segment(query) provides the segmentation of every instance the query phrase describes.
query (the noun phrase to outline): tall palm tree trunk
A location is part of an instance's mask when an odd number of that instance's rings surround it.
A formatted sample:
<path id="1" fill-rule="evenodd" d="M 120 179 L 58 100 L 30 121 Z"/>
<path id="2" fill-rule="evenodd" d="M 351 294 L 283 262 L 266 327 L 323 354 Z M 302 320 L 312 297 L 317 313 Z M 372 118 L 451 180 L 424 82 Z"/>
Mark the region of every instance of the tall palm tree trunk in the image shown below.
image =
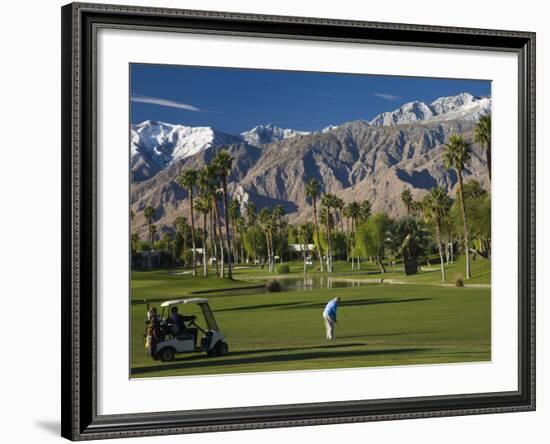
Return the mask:
<path id="1" fill-rule="evenodd" d="M 320 239 L 319 229 L 316 204 L 316 199 L 313 199 L 313 200 L 314 221 L 316 236 L 317 250 L 319 258 L 320 266 L 320 271 L 322 272 L 324 271 L 323 264 L 323 256 L 322 258 Z"/>
<path id="2" fill-rule="evenodd" d="M 441 234 L 441 227 L 440 220 L 436 220 L 435 222 L 435 226 L 436 236 L 438 244 L 438 248 L 440 257 L 440 262 L 442 282 L 445 283 L 446 279 L 445 272 L 445 268 L 444 251 L 443 242 Z"/>
<path id="3" fill-rule="evenodd" d="M 187 245 L 186 233 L 185 228 L 182 233 L 183 240 L 182 247 L 182 254 L 184 263 L 184 267 L 187 267 L 187 261 L 186 257 Z M 175 261 L 175 248 L 173 248 L 173 258 Z"/>
<path id="4" fill-rule="evenodd" d="M 210 205 L 211 208 L 209 213 L 210 215 L 210 233 L 211 231 L 210 240 L 210 250 L 215 260 L 216 275 L 219 276 L 219 267 L 217 249 L 217 232 L 215 226 L 215 221 L 213 208 L 211 203 Z"/>
<path id="5" fill-rule="evenodd" d="M 193 266 L 193 276 L 196 276 L 197 272 L 196 261 L 196 242 L 195 235 L 194 214 L 193 193 L 193 189 L 191 188 L 189 189 L 190 205 L 191 230 L 192 244 L 193 250 L 192 254 Z"/>
<path id="6" fill-rule="evenodd" d="M 232 242 L 233 248 L 234 262 L 235 264 L 239 263 L 239 259 L 238 248 L 236 233 L 236 222 L 235 218 L 232 218 L 231 225 L 233 244 Z"/>
<path id="7" fill-rule="evenodd" d="M 275 255 L 273 237 L 273 232 L 274 231 L 270 230 L 269 235 L 270 240 L 271 256 L 271 272 L 274 272 L 275 270 L 275 266 L 274 268 L 275 262 Z"/>
<path id="8" fill-rule="evenodd" d="M 327 224 L 328 228 L 328 234 L 329 256 L 329 265 L 328 270 L 331 274 L 333 271 L 333 245 L 332 234 L 331 219 L 332 215 L 329 210 L 328 215 L 328 220 Z"/>
<path id="9" fill-rule="evenodd" d="M 349 217 L 346 217 L 346 261 L 349 262 L 350 260 L 350 244 L 351 246 L 350 240 L 349 221 Z"/>
<path id="10" fill-rule="evenodd" d="M 244 263 L 246 258 L 245 259 L 244 248 L 244 233 L 239 224 L 239 228 L 238 230 L 239 234 L 240 246 L 240 255 L 241 263 Z"/>
<path id="11" fill-rule="evenodd" d="M 269 233 L 266 229 L 265 237 L 266 245 L 266 257 L 268 264 L 268 271 L 271 271 L 270 261 L 271 261 L 270 243 L 269 240 Z"/>
<path id="12" fill-rule="evenodd" d="M 458 189 L 461 208 L 463 221 L 464 231 L 464 243 L 466 262 L 466 279 L 470 279 L 471 277 L 470 261 L 469 240 L 469 231 L 465 203 L 463 193 L 463 181 L 462 172 L 460 169 L 458 172 L 459 189 Z"/>
<path id="13" fill-rule="evenodd" d="M 222 180 L 223 196 L 224 215 L 225 223 L 226 238 L 227 248 L 227 256 L 228 278 L 232 280 L 232 274 L 231 251 L 231 243 L 229 221 L 228 207 L 227 184 L 225 176 L 224 175 Z"/>
<path id="14" fill-rule="evenodd" d="M 150 248 L 148 257 L 148 261 L 149 269 L 152 269 L 152 261 L 153 241 L 152 224 L 150 221 L 149 226 L 149 238 Z"/>
<path id="15" fill-rule="evenodd" d="M 304 275 L 307 271 L 307 252 L 308 254 L 307 247 L 307 238 L 305 235 L 303 241 L 304 241 L 303 248 L 303 262 L 304 260 L 303 269 L 303 270 Z"/>
<path id="16" fill-rule="evenodd" d="M 254 264 L 252 265 L 256 265 L 257 261 L 257 257 L 256 238 L 256 227 L 254 222 L 252 225 L 252 238 L 253 248 Z"/>
<path id="17" fill-rule="evenodd" d="M 355 235 L 356 237 L 355 228 L 355 217 L 351 217 L 351 238 L 350 242 L 351 266 L 351 270 L 355 272 L 355 256 L 353 253 L 353 249 L 355 246 Z"/>
<path id="18" fill-rule="evenodd" d="M 214 211 L 215 215 L 214 216 L 216 224 L 217 232 L 218 239 L 220 248 L 220 272 L 219 277 L 223 278 L 225 275 L 225 264 L 224 260 L 225 260 L 224 248 L 223 235 L 221 227 L 221 221 L 216 201 L 214 200 L 213 207 L 214 205 Z"/>
<path id="19" fill-rule="evenodd" d="M 376 257 L 376 261 L 380 269 L 381 273 L 385 273 L 386 271 L 385 267 L 382 261 L 380 254 L 377 254 Z"/>
<path id="20" fill-rule="evenodd" d="M 203 276 L 206 277 L 208 276 L 207 252 L 207 214 L 205 211 L 203 214 L 203 249 L 202 253 L 203 259 Z"/>
<path id="21" fill-rule="evenodd" d="M 327 242 L 327 256 L 326 260 L 327 270 L 329 273 L 332 272 L 332 258 L 331 237 L 330 218 L 330 214 L 328 211 L 327 214 L 326 228 Z"/>

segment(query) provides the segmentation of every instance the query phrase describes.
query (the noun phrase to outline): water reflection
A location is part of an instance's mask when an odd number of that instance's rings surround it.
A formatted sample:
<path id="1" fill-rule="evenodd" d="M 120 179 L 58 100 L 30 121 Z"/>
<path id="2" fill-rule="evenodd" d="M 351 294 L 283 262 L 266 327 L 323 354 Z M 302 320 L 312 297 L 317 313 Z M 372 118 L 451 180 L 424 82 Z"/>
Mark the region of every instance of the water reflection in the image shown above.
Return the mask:
<path id="1" fill-rule="evenodd" d="M 265 279 L 264 281 L 276 280 L 281 286 L 281 291 L 307 291 L 323 289 L 332 289 L 363 286 L 371 283 L 355 279 L 324 276 L 304 276 L 302 277 L 279 277 L 271 279 Z"/>

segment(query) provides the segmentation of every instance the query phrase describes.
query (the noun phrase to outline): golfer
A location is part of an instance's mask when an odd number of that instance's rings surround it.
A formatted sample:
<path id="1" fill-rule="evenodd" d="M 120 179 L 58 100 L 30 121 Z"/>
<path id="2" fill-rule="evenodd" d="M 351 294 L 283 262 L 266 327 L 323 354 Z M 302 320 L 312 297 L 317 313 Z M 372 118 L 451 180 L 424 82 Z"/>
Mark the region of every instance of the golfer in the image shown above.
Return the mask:
<path id="1" fill-rule="evenodd" d="M 340 297 L 336 297 L 328 302 L 323 312 L 323 318 L 325 323 L 326 331 L 326 339 L 334 339 L 334 327 L 337 320 L 337 311 L 338 305 L 342 299 Z"/>

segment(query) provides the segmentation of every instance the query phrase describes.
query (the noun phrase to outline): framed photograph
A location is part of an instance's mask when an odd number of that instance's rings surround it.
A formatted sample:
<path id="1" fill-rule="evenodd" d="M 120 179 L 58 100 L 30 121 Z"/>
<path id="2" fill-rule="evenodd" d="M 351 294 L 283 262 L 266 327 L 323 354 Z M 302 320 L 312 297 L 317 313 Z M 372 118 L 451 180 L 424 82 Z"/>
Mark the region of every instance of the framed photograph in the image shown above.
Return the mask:
<path id="1" fill-rule="evenodd" d="M 62 7 L 62 436 L 79 440 L 535 410 L 535 34 L 526 32 L 460 28 L 74 3 Z"/>

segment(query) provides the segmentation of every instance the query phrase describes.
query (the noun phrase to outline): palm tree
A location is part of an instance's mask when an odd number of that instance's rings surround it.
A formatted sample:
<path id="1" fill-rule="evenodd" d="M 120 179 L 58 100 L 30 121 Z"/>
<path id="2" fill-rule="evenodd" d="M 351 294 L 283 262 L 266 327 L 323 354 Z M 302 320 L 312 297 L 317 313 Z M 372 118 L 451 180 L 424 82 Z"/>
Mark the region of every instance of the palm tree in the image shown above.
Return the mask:
<path id="1" fill-rule="evenodd" d="M 162 237 L 161 241 L 166 252 L 170 254 L 171 247 L 173 246 L 172 239 L 170 233 L 166 232 L 165 232 Z M 174 260 L 173 249 L 172 250 L 172 260 Z"/>
<path id="2" fill-rule="evenodd" d="M 363 222 L 364 222 L 370 217 L 371 213 L 371 204 L 369 200 L 364 200 L 364 201 L 360 203 L 360 217 Z"/>
<path id="3" fill-rule="evenodd" d="M 214 257 L 216 265 L 216 273 L 218 274 L 219 271 L 217 259 L 217 249 L 215 241 L 214 219 L 211 204 L 211 194 L 213 186 L 209 168 L 205 166 L 198 171 L 198 178 L 197 182 L 203 203 L 207 204 L 209 210 L 205 213 L 210 229 L 210 235 L 209 239 L 210 249 L 210 257 Z M 205 239 L 203 247 L 205 251 L 208 249 L 206 241 L 208 237 L 206 234 L 206 227 L 203 227 L 205 231 Z"/>
<path id="4" fill-rule="evenodd" d="M 213 163 L 221 180 L 223 197 L 224 216 L 227 248 L 228 253 L 227 256 L 228 278 L 232 279 L 231 247 L 230 229 L 228 205 L 227 179 L 232 167 L 233 159 L 227 150 L 221 150 L 216 153 Z"/>
<path id="5" fill-rule="evenodd" d="M 340 198 L 334 195 L 333 200 L 334 208 L 336 211 L 338 215 L 339 224 L 340 228 L 340 231 L 343 232 L 343 223 L 342 212 L 344 208 L 345 205 L 343 199 Z"/>
<path id="6" fill-rule="evenodd" d="M 350 249 L 352 252 L 355 245 L 356 234 L 357 230 L 357 222 L 361 215 L 361 206 L 358 202 L 354 201 L 348 204 L 348 212 L 350 216 L 351 222 L 351 232 Z M 354 254 L 351 254 L 352 272 L 355 268 Z M 358 268 L 360 268 L 359 258 L 357 258 Z"/>
<path id="7" fill-rule="evenodd" d="M 283 238 L 282 234 L 283 230 L 283 225 L 282 218 L 285 214 L 285 210 L 281 205 L 277 205 L 273 210 L 273 216 L 276 221 L 276 223 L 278 238 L 279 257 L 282 264 L 283 258 L 282 250 L 283 244 L 282 242 Z"/>
<path id="8" fill-rule="evenodd" d="M 256 228 L 257 214 L 255 205 L 251 201 L 247 205 L 246 211 L 247 215 L 248 223 L 252 230 L 252 241 L 254 261 L 254 265 L 256 265 L 257 261 L 256 235 Z"/>
<path id="9" fill-rule="evenodd" d="M 148 259 L 149 257 L 149 268 L 152 268 L 152 261 L 153 239 L 153 225 L 152 223 L 154 219 L 155 213 L 155 209 L 151 206 L 147 206 L 144 210 L 144 216 L 148 224 L 149 236 L 149 241 L 150 249 Z"/>
<path id="10" fill-rule="evenodd" d="M 219 242 L 220 252 L 220 267 L 219 271 L 218 276 L 223 278 L 225 274 L 225 251 L 223 239 L 223 235 L 221 225 L 221 220 L 218 208 L 218 203 L 223 197 L 221 192 L 214 188 L 211 193 L 212 204 L 214 219 L 214 227 L 216 231 L 217 229 L 216 235 Z"/>
<path id="11" fill-rule="evenodd" d="M 306 184 L 305 191 L 306 197 L 310 199 L 312 203 L 313 209 L 314 221 L 316 238 L 317 250 L 319 258 L 320 264 L 320 271 L 323 272 L 323 259 L 321 251 L 320 239 L 318 218 L 317 211 L 317 200 L 320 193 L 321 188 L 320 184 L 317 180 L 313 179 Z"/>
<path id="12" fill-rule="evenodd" d="M 464 236 L 464 245 L 466 260 L 466 279 L 471 279 L 469 246 L 469 234 L 467 217 L 463 189 L 463 170 L 471 155 L 471 147 L 470 143 L 466 141 L 462 135 L 453 134 L 449 137 L 449 141 L 445 146 L 445 150 L 443 154 L 444 162 L 447 169 L 455 169 L 458 176 L 458 193 L 462 212 Z"/>
<path id="13" fill-rule="evenodd" d="M 411 204 L 411 213 L 414 217 L 418 217 L 422 212 L 422 205 L 421 201 L 417 201 L 413 200 Z"/>
<path id="14" fill-rule="evenodd" d="M 235 260 L 234 262 L 237 263 L 239 262 L 239 258 L 237 240 L 236 232 L 237 230 L 237 220 L 239 216 L 240 212 L 240 202 L 237 198 L 233 198 L 230 202 L 228 210 L 229 212 L 229 217 L 231 221 L 232 234 L 233 242 L 233 252 Z M 240 242 L 242 245 L 242 237 L 238 236 L 240 237 Z M 242 254 L 240 258 L 242 262 Z"/>
<path id="15" fill-rule="evenodd" d="M 350 236 L 350 223 L 351 215 L 349 205 L 346 205 L 343 209 L 342 214 L 346 221 L 346 229 L 345 233 L 346 245 L 346 261 L 349 262 L 350 260 L 351 234 Z"/>
<path id="16" fill-rule="evenodd" d="M 156 235 L 158 230 L 156 225 L 154 224 L 153 223 L 150 227 L 150 231 L 151 243 L 153 246 L 151 249 L 153 249 L 154 246 L 154 242 L 155 235 Z"/>
<path id="17" fill-rule="evenodd" d="M 407 211 L 407 214 L 410 215 L 411 213 L 412 206 L 413 200 L 411 191 L 407 188 L 404 188 L 401 194 L 401 200 L 405 206 Z"/>
<path id="18" fill-rule="evenodd" d="M 240 244 L 240 258 L 242 263 L 244 263 L 245 258 L 244 247 L 244 235 L 246 228 L 246 221 L 243 216 L 238 216 L 235 223 L 237 230 L 239 234 Z"/>
<path id="19" fill-rule="evenodd" d="M 184 266 L 187 266 L 186 260 L 187 240 L 187 232 L 188 226 L 186 218 L 182 216 L 180 216 L 175 219 L 174 225 L 176 232 L 181 237 L 182 241 L 182 253 L 181 255 L 184 259 Z"/>
<path id="20" fill-rule="evenodd" d="M 385 245 L 398 256 L 402 257 L 403 270 L 406 275 L 416 274 L 419 268 L 420 258 L 425 257 L 428 249 L 429 241 L 428 232 L 424 227 L 423 223 L 416 218 L 410 216 L 406 216 L 391 223 L 389 219 L 384 215 L 379 215 L 376 222 L 372 227 L 375 238 L 369 241 L 377 240 L 382 242 L 381 247 Z M 380 260 L 378 252 L 377 254 L 377 262 L 381 268 L 381 273 L 386 272 Z M 378 236 L 377 228 L 380 228 L 382 236 Z M 378 224 L 378 227 L 373 226 Z"/>
<path id="21" fill-rule="evenodd" d="M 187 169 L 182 172 L 179 178 L 179 184 L 188 190 L 190 202 L 191 235 L 192 244 L 193 252 L 192 250 L 193 264 L 193 274 L 195 277 L 197 273 L 196 260 L 196 243 L 195 236 L 194 213 L 194 196 L 193 191 L 194 187 L 197 183 L 198 176 L 198 172 L 193 169 Z"/>
<path id="22" fill-rule="evenodd" d="M 331 210 L 336 208 L 338 198 L 332 194 L 325 194 L 321 200 L 321 205 L 324 211 L 324 217 L 326 226 L 327 236 L 327 271 L 332 273 L 333 269 L 333 256 L 332 233 L 333 219 Z"/>
<path id="23" fill-rule="evenodd" d="M 198 183 L 199 181 L 199 187 L 204 190 L 204 195 L 206 195 L 210 204 L 210 219 L 211 237 L 210 235 L 211 250 L 215 259 L 216 273 L 219 277 L 223 277 L 224 273 L 224 252 L 223 241 L 220 227 L 221 223 L 218 210 L 218 201 L 220 197 L 220 193 L 218 192 L 217 173 L 217 168 L 213 165 L 205 165 L 199 172 Z M 220 253 L 221 271 L 218 260 L 218 242 L 220 246 Z"/>
<path id="24" fill-rule="evenodd" d="M 326 248 L 325 252 L 326 264 L 326 268 L 327 272 L 330 272 L 330 245 L 329 241 L 330 237 L 329 232 L 330 231 L 329 224 L 330 220 L 328 207 L 323 205 L 322 204 L 319 213 L 319 220 L 321 225 L 324 226 L 326 237 Z"/>
<path id="25" fill-rule="evenodd" d="M 263 207 L 259 214 L 259 219 L 266 236 L 266 244 L 268 263 L 268 267 L 269 271 L 272 271 L 272 258 L 273 256 L 271 238 L 272 219 L 272 215 L 269 210 L 270 209 Z"/>
<path id="26" fill-rule="evenodd" d="M 195 201 L 194 205 L 195 209 L 203 216 L 203 233 L 202 252 L 203 272 L 203 276 L 206 277 L 208 276 L 207 253 L 207 227 L 206 229 L 207 221 L 207 216 L 210 210 L 210 205 L 208 200 L 206 196 L 201 196 Z"/>
<path id="27" fill-rule="evenodd" d="M 489 178 L 491 181 L 491 114 L 487 114 L 480 117 L 480 118 L 474 129 L 474 141 L 480 144 L 485 150 L 486 157 L 487 167 Z"/>
<path id="28" fill-rule="evenodd" d="M 444 266 L 445 262 L 444 255 L 445 255 L 442 234 L 442 229 L 443 221 L 449 210 L 450 206 L 450 200 L 445 190 L 440 187 L 436 187 L 431 190 L 430 194 L 425 197 L 423 201 L 424 214 L 427 220 L 434 223 L 436 237 L 440 258 L 440 262 L 442 282 L 444 283 L 446 279 Z"/>
<path id="29" fill-rule="evenodd" d="M 301 239 L 303 243 L 303 249 L 302 247 L 303 257 L 303 273 L 307 273 L 307 263 L 308 249 L 309 239 L 311 235 L 311 228 L 309 223 L 304 223 L 299 226 L 298 231 L 298 235 Z"/>

